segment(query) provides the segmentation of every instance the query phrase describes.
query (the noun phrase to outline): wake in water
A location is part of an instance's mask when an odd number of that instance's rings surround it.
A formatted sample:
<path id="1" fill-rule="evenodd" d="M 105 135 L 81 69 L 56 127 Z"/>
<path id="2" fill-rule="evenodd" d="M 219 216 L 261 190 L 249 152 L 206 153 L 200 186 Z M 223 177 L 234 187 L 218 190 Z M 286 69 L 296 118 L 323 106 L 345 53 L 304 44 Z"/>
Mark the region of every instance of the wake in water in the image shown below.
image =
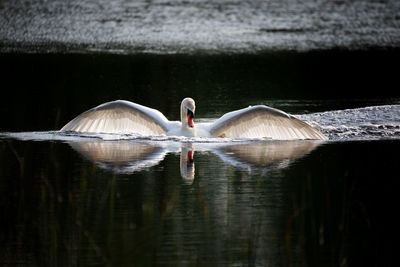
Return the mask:
<path id="1" fill-rule="evenodd" d="M 335 141 L 368 140 L 391 139 L 400 139 L 400 105 L 386 105 L 382 106 L 374 106 L 361 108 L 332 111 L 302 115 L 298 115 L 299 118 L 308 122 L 312 125 L 316 127 L 331 140 Z"/>

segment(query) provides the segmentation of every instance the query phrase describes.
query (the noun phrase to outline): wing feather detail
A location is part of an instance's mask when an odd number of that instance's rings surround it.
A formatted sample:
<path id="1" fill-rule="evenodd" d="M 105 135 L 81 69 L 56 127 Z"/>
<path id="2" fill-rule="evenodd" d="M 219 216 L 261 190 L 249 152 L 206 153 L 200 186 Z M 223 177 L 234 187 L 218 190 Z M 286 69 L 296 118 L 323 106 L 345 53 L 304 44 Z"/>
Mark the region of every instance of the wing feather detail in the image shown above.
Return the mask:
<path id="1" fill-rule="evenodd" d="M 144 135 L 161 135 L 167 132 L 169 122 L 163 114 L 157 110 L 127 101 L 119 100 L 103 104 L 84 112 L 65 125 L 60 131 L 67 131 L 91 133 L 134 133 Z"/>
<path id="2" fill-rule="evenodd" d="M 267 138 L 279 140 L 288 140 L 311 139 L 325 140 L 328 138 L 305 122 L 298 119 L 282 111 L 262 105 L 258 105 L 231 112 L 224 115 L 216 121 L 210 126 L 210 135 L 214 137 L 248 138 Z"/>

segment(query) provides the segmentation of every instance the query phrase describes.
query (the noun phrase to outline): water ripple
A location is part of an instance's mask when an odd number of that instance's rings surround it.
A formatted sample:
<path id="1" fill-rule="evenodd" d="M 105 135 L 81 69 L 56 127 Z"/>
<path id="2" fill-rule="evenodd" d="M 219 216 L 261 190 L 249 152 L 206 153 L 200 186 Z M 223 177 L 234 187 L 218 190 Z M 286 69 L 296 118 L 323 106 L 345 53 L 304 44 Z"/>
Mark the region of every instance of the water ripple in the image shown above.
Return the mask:
<path id="1" fill-rule="evenodd" d="M 328 136 L 330 140 L 365 140 L 388 139 L 400 139 L 400 105 L 384 105 L 380 106 L 375 106 L 323 112 L 297 116 L 300 118 L 307 121 L 319 128 L 324 134 Z"/>
<path id="2" fill-rule="evenodd" d="M 289 1 L 255 1 L 249 0 L 241 1 L 231 0 L 215 1 L 211 0 L 195 1 L 188 0 L 164 1 L 125 1 L 121 0 L 81 1 L 15 1 L 8 0 L 0 2 L 0 51 L 49 52 L 79 52 L 144 53 L 221 52 L 251 52 L 287 49 L 301 51 L 315 49 L 341 48 L 356 49 L 368 47 L 398 47 L 400 42 L 400 2 L 396 0 L 380 1 L 331 1 L 325 0 Z"/>

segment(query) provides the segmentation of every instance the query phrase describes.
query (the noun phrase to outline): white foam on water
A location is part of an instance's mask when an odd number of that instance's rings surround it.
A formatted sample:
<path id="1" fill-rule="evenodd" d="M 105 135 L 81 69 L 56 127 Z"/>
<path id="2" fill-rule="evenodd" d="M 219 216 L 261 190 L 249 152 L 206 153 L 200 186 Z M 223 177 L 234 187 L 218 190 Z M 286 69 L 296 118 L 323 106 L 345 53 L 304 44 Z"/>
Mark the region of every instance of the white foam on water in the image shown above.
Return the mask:
<path id="1" fill-rule="evenodd" d="M 296 116 L 299 118 L 306 121 L 320 130 L 331 140 L 335 141 L 344 140 L 369 140 L 392 139 L 400 139 L 400 105 L 384 105 L 380 106 L 373 106 L 360 108 L 330 111 Z"/>

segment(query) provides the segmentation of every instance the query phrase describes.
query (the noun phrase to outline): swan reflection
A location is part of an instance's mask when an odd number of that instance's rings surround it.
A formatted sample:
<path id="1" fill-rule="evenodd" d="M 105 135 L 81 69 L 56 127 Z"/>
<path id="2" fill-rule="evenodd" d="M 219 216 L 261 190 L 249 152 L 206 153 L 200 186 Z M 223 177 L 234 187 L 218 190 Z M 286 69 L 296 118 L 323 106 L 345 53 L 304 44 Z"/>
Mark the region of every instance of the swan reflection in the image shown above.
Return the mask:
<path id="1" fill-rule="evenodd" d="M 100 167 L 118 173 L 128 174 L 139 171 L 158 165 L 165 157 L 169 153 L 180 153 L 180 173 L 185 182 L 190 184 L 194 181 L 195 175 L 195 164 L 194 155 L 195 151 L 204 152 L 211 152 L 216 155 L 226 163 L 250 171 L 257 169 L 274 169 L 285 168 L 293 161 L 309 153 L 319 145 L 319 142 L 313 141 L 271 141 L 229 144 L 220 143 L 216 144 L 212 143 L 186 143 L 175 142 L 166 144 L 161 142 L 127 141 L 112 141 L 90 140 L 86 141 L 69 142 L 69 146 Z"/>
<path id="2" fill-rule="evenodd" d="M 262 142 L 242 144 L 229 145 L 222 147 L 214 152 L 222 159 L 232 165 L 250 170 L 256 169 L 275 168 L 283 168 L 288 166 L 290 162 L 306 155 L 318 146 L 320 142 L 306 141 L 270 141 L 266 142 Z"/>
<path id="3" fill-rule="evenodd" d="M 189 143 L 187 143 L 181 145 L 180 164 L 180 170 L 181 176 L 184 180 L 186 182 L 190 184 L 193 183 L 195 175 L 194 155 L 194 151 L 193 144 Z"/>
<path id="4" fill-rule="evenodd" d="M 161 147 L 155 146 L 147 143 L 123 141 L 106 141 L 93 140 L 89 141 L 68 142 L 70 146 L 81 154 L 86 158 L 92 161 L 102 168 L 111 170 L 117 173 L 133 173 L 156 165 L 164 159 L 167 151 Z"/>

